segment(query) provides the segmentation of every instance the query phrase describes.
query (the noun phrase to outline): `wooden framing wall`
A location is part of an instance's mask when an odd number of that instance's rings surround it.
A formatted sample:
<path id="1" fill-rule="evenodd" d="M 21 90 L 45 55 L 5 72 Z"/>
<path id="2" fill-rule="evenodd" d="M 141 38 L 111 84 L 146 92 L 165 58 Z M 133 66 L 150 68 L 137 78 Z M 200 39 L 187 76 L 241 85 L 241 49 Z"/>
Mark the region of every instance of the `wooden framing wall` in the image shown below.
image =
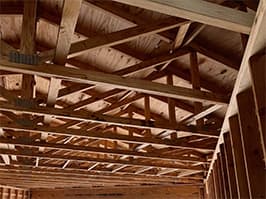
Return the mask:
<path id="1" fill-rule="evenodd" d="M 264 50 L 260 53 L 253 56 L 250 60 L 250 71 L 252 82 L 252 87 L 238 94 L 237 99 L 238 113 L 229 118 L 230 131 L 223 134 L 224 143 L 220 145 L 220 152 L 218 153 L 206 185 L 207 189 L 208 198 L 213 199 L 225 198 L 229 199 L 233 198 L 237 198 L 241 199 L 246 198 L 261 199 L 266 197 L 265 186 L 266 188 L 265 177 L 266 177 L 265 170 L 266 161 L 265 150 L 265 122 L 265 116 L 266 100 L 265 95 L 266 61 L 266 51 Z"/>
<path id="2" fill-rule="evenodd" d="M 29 191 L 25 190 L 26 189 L 21 189 L 13 187 L 5 186 L 0 186 L 0 199 L 29 199 Z"/>
<path id="3" fill-rule="evenodd" d="M 127 199 L 160 199 L 164 198 L 171 199 L 202 199 L 201 194 L 200 187 L 196 186 L 184 186 L 171 186 L 167 187 L 167 186 L 143 188 L 144 187 L 133 187 L 129 189 L 121 187 L 111 188 L 99 188 L 77 189 L 79 188 L 73 189 L 32 189 L 31 196 L 32 194 L 32 199 L 88 199 L 86 198 L 93 199 L 108 199 L 112 198 Z"/>

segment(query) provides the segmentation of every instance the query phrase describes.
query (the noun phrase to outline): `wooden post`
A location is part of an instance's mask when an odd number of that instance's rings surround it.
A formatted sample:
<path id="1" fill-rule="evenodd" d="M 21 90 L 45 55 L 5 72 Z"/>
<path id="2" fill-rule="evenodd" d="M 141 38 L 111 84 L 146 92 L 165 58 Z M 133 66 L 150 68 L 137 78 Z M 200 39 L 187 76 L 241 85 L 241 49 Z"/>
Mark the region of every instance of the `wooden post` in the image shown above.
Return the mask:
<path id="1" fill-rule="evenodd" d="M 241 137 L 239 124 L 238 119 L 238 115 L 236 115 L 229 118 L 230 128 L 230 137 L 231 141 L 233 158 L 234 164 L 234 169 L 236 176 L 236 181 L 238 192 L 238 197 L 239 199 L 244 198 L 249 198 L 248 187 L 247 179 L 245 169 L 244 157 L 242 144 L 240 136 Z"/>
<path id="2" fill-rule="evenodd" d="M 264 167 L 265 165 L 263 159 L 264 157 L 262 148 L 260 132 L 258 126 L 258 122 L 255 107 L 255 103 L 253 94 L 251 88 L 237 95 L 238 110 L 239 112 L 239 120 L 241 132 L 241 139 L 243 148 L 246 171 L 248 180 L 249 192 L 250 198 L 254 199 L 261 198 L 266 198 L 265 187 L 265 172 Z"/>

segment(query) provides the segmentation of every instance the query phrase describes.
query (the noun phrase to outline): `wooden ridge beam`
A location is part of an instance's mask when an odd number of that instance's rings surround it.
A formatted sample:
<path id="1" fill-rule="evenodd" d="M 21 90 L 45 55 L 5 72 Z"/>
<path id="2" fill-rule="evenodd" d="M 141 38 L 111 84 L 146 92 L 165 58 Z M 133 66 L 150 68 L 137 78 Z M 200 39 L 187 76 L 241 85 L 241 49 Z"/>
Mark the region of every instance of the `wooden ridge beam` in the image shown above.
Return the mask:
<path id="1" fill-rule="evenodd" d="M 222 104 L 226 104 L 228 101 L 227 97 L 212 93 L 203 91 L 199 91 L 191 89 L 175 86 L 171 86 L 163 84 L 136 79 L 128 78 L 124 78 L 116 75 L 108 74 L 100 72 L 77 69 L 65 67 L 58 65 L 53 64 L 39 65 L 38 67 L 30 65 L 13 63 L 2 59 L 0 62 L 0 69 L 14 72 L 19 72 L 29 74 L 33 74 L 48 77 L 52 77 L 60 79 L 64 79 L 72 81 L 81 83 L 105 85 L 114 86 L 118 88 L 140 92 L 168 97 L 173 98 L 190 100 L 202 102 L 207 101 L 214 103 Z"/>
<path id="2" fill-rule="evenodd" d="M 75 111 L 55 108 L 43 107 L 31 107 L 31 105 L 26 102 L 20 102 L 22 103 L 26 103 L 26 106 L 20 105 L 14 105 L 4 102 L 0 101 L 0 110 L 5 111 L 13 111 L 27 113 L 32 114 L 52 116 L 64 119 L 67 119 L 81 121 L 95 122 L 107 124 L 121 125 L 124 126 L 141 128 L 150 129 L 150 128 L 164 130 L 184 131 L 189 132 L 195 135 L 210 137 L 216 138 L 218 135 L 216 131 L 212 131 L 208 130 L 203 127 L 199 129 L 194 126 L 186 126 L 177 124 L 173 125 L 164 122 L 158 121 L 147 121 L 138 119 L 134 119 L 104 115 L 100 114 L 87 112 L 83 111 Z"/>

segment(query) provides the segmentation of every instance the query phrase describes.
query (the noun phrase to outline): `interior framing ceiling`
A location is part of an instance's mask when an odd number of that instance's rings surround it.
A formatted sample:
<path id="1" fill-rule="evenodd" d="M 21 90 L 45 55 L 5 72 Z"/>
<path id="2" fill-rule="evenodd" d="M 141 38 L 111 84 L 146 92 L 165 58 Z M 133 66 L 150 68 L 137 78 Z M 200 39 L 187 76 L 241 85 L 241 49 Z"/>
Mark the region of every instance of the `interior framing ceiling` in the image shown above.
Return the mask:
<path id="1" fill-rule="evenodd" d="M 106 187 L 150 185 L 156 186 L 189 185 L 203 186 L 217 153 L 217 143 L 221 142 L 221 129 L 225 128 L 223 123 L 226 113 L 231 106 L 230 96 L 236 92 L 233 88 L 239 70 L 242 71 L 244 61 L 240 62 L 244 53 L 244 60 L 250 44 L 245 42 L 249 37 L 254 38 L 252 24 L 255 13 L 245 3 L 225 1 L 212 3 L 204 1 L 197 6 L 209 5 L 214 10 L 231 13 L 230 18 L 209 12 L 207 17 L 193 7 L 184 8 L 171 5 L 162 5 L 162 13 L 158 11 L 159 0 L 125 1 L 120 0 L 101 2 L 97 0 L 61 0 L 56 2 L 48 0 L 8 1 L 0 2 L 0 21 L 1 25 L 0 62 L 0 184 L 25 188 L 84 187 L 102 186 Z M 219 36 L 215 39 L 215 31 L 224 31 L 225 42 L 219 42 Z M 184 18 L 172 14 L 176 9 L 185 13 Z M 227 55 L 230 51 L 237 59 L 230 59 Z M 32 64 L 33 56 L 38 56 L 37 63 Z M 230 37 L 238 39 L 236 43 L 230 43 Z M 224 43 L 224 54 L 218 46 Z M 247 12 L 240 10 L 245 6 Z M 213 30 L 213 36 L 207 36 Z M 145 11 L 150 2 L 150 9 Z"/>

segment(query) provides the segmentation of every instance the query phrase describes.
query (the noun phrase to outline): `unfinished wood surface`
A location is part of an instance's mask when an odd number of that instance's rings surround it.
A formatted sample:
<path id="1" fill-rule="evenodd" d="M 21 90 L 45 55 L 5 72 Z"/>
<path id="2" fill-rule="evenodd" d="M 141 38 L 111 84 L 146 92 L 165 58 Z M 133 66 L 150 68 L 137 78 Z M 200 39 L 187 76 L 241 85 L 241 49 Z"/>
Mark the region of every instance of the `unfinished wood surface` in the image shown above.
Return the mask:
<path id="1" fill-rule="evenodd" d="M 217 198 L 221 198 L 220 184 L 218 172 L 217 165 L 217 160 L 214 164 L 213 171 L 212 170 L 213 174 L 214 190 L 216 198 L 219 199 Z"/>
<path id="2" fill-rule="evenodd" d="M 236 174 L 234 168 L 233 152 L 231 151 L 233 150 L 231 142 L 229 133 L 225 133 L 227 134 L 224 134 L 224 145 L 225 157 L 226 167 L 228 178 L 227 178 L 229 189 L 230 197 L 228 198 L 238 198 L 237 186 L 236 181 Z"/>
<path id="3" fill-rule="evenodd" d="M 189 184 L 202 186 L 217 140 L 232 89 L 239 67 L 243 49 L 240 33 L 249 34 L 255 13 L 240 2 L 222 2 L 215 0 L 211 3 L 204 1 L 164 1 L 154 0 L 135 1 L 127 0 L 123 2 L 92 0 L 81 1 L 63 0 L 56 1 L 50 0 L 38 1 L 38 6 L 26 2 L 6 0 L 1 2 L 0 11 L 1 42 L 0 77 L 0 143 L 0 183 L 29 188 L 82 187 L 87 188 L 95 186 L 111 187 L 124 186 L 167 186 Z M 7 62 L 10 51 L 22 52 L 22 48 L 34 48 L 34 53 L 41 57 L 38 65 L 20 64 L 11 59 Z M 217 197 L 224 197 L 221 192 L 227 183 L 222 176 L 226 157 L 216 167 L 212 189 L 218 191 Z M 31 89 L 24 90 L 23 76 L 34 77 L 35 92 Z M 148 9 L 128 5 L 130 1 L 134 3 L 151 3 Z M 244 7 L 245 12 L 233 10 Z M 230 59 L 229 54 L 237 60 Z M 258 12 L 264 9 L 261 5 Z M 11 196 L 16 192 L 10 191 Z M 256 36 L 250 34 L 251 39 Z"/>
<path id="4" fill-rule="evenodd" d="M 261 138 L 258 126 L 258 120 L 256 114 L 254 97 L 251 89 L 241 92 L 237 97 L 238 106 L 239 114 L 239 122 L 240 126 L 241 138 L 243 149 L 246 170 L 248 182 L 250 198 L 265 198 L 265 181 L 264 158 L 263 154 Z"/>
<path id="5" fill-rule="evenodd" d="M 230 191 L 229 189 L 229 185 L 228 178 L 229 180 L 228 174 L 226 168 L 225 156 L 225 152 L 224 145 L 221 145 L 221 151 L 220 155 L 221 159 L 220 161 L 221 167 L 221 173 L 223 181 L 224 199 L 225 198 L 229 199 L 230 198 L 229 191 Z"/>
<path id="6" fill-rule="evenodd" d="M 37 0 L 30 0 L 24 2 L 24 7 L 23 20 L 22 27 L 21 40 L 20 49 L 21 53 L 28 55 L 32 55 L 36 53 L 36 47 L 35 40 L 36 34 L 37 14 Z M 34 97 L 34 83 L 35 85 L 34 75 L 30 75 L 24 74 L 23 77 L 22 83 L 22 87 L 24 95 L 25 98 L 29 99 Z"/>
<path id="7" fill-rule="evenodd" d="M 236 180 L 238 192 L 238 198 L 249 198 L 247 175 L 246 173 L 245 166 L 244 158 L 243 149 L 239 124 L 239 117 L 240 116 L 236 115 L 234 116 L 229 118 L 230 126 L 230 138 L 232 147 L 232 151 L 234 164 L 234 169 L 236 177 Z"/>
<path id="8" fill-rule="evenodd" d="M 29 191 L 25 189 L 21 188 L 14 187 L 10 186 L 0 185 L 0 198 L 3 199 L 28 199 L 29 197 Z"/>
<path id="9" fill-rule="evenodd" d="M 221 165 L 221 157 L 219 152 L 218 156 L 216 168 L 217 170 L 218 183 L 219 189 L 220 198 L 225 198 L 224 185 L 222 170 Z"/>
<path id="10" fill-rule="evenodd" d="M 265 111 L 266 105 L 265 100 L 266 102 L 266 95 L 264 91 L 266 90 L 266 80 L 265 82 L 266 74 L 266 58 L 265 51 L 264 49 L 264 54 L 260 54 L 256 55 L 251 58 L 250 71 L 251 74 L 253 94 L 255 98 L 255 102 L 256 112 L 258 118 L 258 122 L 261 138 L 262 145 L 263 149 L 264 157 L 265 165 L 266 163 L 266 131 L 265 133 L 266 129 L 265 123 L 266 119 L 266 115 Z"/>
<path id="11" fill-rule="evenodd" d="M 216 155 L 219 151 L 219 146 L 223 141 L 223 133 L 229 132 L 229 117 L 230 117 L 238 113 L 237 106 L 236 96 L 241 92 L 251 87 L 252 83 L 251 82 L 251 75 L 249 69 L 249 59 L 254 55 L 260 52 L 265 49 L 266 43 L 265 33 L 266 31 L 266 25 L 264 22 L 266 19 L 266 1 L 260 1 L 256 15 L 254 21 L 257 22 L 253 24 L 249 38 L 248 43 L 243 56 L 240 68 L 231 97 L 229 105 L 226 113 L 224 122 L 222 126 L 221 133 L 210 167 L 211 168 L 216 158 Z M 209 170 L 208 174 L 211 172 Z"/>
<path id="12" fill-rule="evenodd" d="M 161 130 L 163 129 L 167 130 L 182 131 L 190 132 L 196 134 L 194 135 L 198 135 L 217 138 L 218 135 L 216 130 L 210 131 L 206 131 L 203 127 L 203 129 L 192 127 L 194 126 L 174 125 L 168 124 L 163 121 L 148 121 L 137 119 L 133 119 L 121 117 L 117 117 L 88 112 L 84 111 L 77 111 L 67 110 L 55 108 L 50 108 L 46 107 L 46 108 L 40 106 L 38 107 L 33 107 L 29 104 L 25 106 L 9 104 L 5 102 L 0 102 L 0 110 L 7 111 L 16 111 L 25 113 L 29 113 L 46 116 L 52 116 L 64 119 L 76 120 L 82 122 L 82 121 L 93 122 L 97 122 L 105 124 L 105 123 L 131 127 L 135 127 L 147 129 L 157 129 Z"/>
<path id="13" fill-rule="evenodd" d="M 190 55 L 190 64 L 191 78 L 192 88 L 196 90 L 201 90 L 200 85 L 200 77 L 198 61 L 197 53 L 195 52 L 191 52 Z M 194 102 L 194 113 L 197 114 L 201 113 L 203 108 L 202 105 L 202 103 L 198 102 Z M 197 122 L 196 123 L 199 127 L 204 125 L 204 121 L 203 119 L 199 119 L 195 121 Z"/>
<path id="14" fill-rule="evenodd" d="M 199 191 L 200 193 L 199 187 L 191 186 L 180 186 L 164 187 L 152 187 L 148 188 L 134 187 L 134 192 L 128 189 L 123 188 L 105 189 L 96 188 L 92 189 L 71 189 L 67 190 L 67 189 L 44 190 L 32 189 L 32 199 L 44 199 L 42 198 L 51 199 L 58 198 L 63 199 L 74 198 L 81 199 L 89 197 L 93 199 L 115 198 L 115 197 L 123 199 L 134 199 L 141 198 L 146 199 L 155 198 L 153 199 L 166 198 L 173 199 L 177 197 L 184 199 L 200 199 Z"/>
<path id="15" fill-rule="evenodd" d="M 7 129 L 17 130 L 26 132 L 31 131 L 29 132 L 42 133 L 46 133 L 62 135 L 68 135 L 86 138 L 109 139 L 107 140 L 125 141 L 130 143 L 141 144 L 152 144 L 171 147 L 177 148 L 196 149 L 201 149 L 211 151 L 213 150 L 213 148 L 208 146 L 193 145 L 192 143 L 186 143 L 180 140 L 181 141 L 175 140 L 168 140 L 164 139 L 164 140 L 158 138 L 133 136 L 122 135 L 116 134 L 110 131 L 104 131 L 104 134 L 102 131 L 96 130 L 90 132 L 85 130 L 82 130 L 62 128 L 62 130 L 58 128 L 52 127 L 41 126 L 33 127 L 13 124 L 11 123 L 0 122 L 0 127 Z"/>
<path id="16" fill-rule="evenodd" d="M 0 64 L 0 69 L 4 70 L 16 72 L 20 72 L 30 74 L 37 74 L 42 76 L 51 77 L 55 77 L 61 79 L 66 79 L 77 82 L 90 84 L 97 83 L 101 85 L 111 85 L 123 89 L 128 89 L 140 92 L 169 97 L 179 99 L 191 99 L 195 101 L 208 101 L 217 103 L 222 104 L 227 103 L 227 97 L 221 96 L 211 93 L 203 91 L 198 91 L 186 88 L 179 87 L 175 86 L 167 86 L 162 84 L 150 82 L 147 81 L 120 77 L 115 75 L 107 74 L 93 71 L 79 70 L 71 68 L 66 68 L 55 64 L 51 65 L 47 65 L 36 67 L 30 65 L 22 64 L 15 64 L 1 59 Z"/>
<path id="17" fill-rule="evenodd" d="M 243 12 L 234 10 L 230 8 L 223 7 L 215 4 L 203 1 L 198 1 L 194 0 L 189 2 L 182 0 L 175 1 L 171 0 L 164 1 L 158 0 L 146 0 L 142 1 L 138 0 L 139 1 L 129 0 L 114 0 L 116 1 L 143 8 L 163 13 L 170 15 L 189 19 L 190 20 L 230 30 L 234 31 L 248 34 L 250 31 L 253 22 L 254 16 Z"/>
<path id="18" fill-rule="evenodd" d="M 79 15 L 81 4 L 82 1 L 76 1 L 74 2 L 70 0 L 64 0 L 64 2 L 62 14 L 62 18 L 60 23 L 60 27 L 58 33 L 57 43 L 56 48 L 52 55 L 53 57 L 53 63 L 61 65 L 65 65 L 68 53 L 69 53 L 71 42 L 77 21 Z M 56 101 L 60 87 L 61 87 L 61 81 L 62 80 L 51 77 L 48 93 L 47 102 L 47 106 L 49 107 L 53 107 Z M 44 118 L 46 124 L 52 118 Z"/>

